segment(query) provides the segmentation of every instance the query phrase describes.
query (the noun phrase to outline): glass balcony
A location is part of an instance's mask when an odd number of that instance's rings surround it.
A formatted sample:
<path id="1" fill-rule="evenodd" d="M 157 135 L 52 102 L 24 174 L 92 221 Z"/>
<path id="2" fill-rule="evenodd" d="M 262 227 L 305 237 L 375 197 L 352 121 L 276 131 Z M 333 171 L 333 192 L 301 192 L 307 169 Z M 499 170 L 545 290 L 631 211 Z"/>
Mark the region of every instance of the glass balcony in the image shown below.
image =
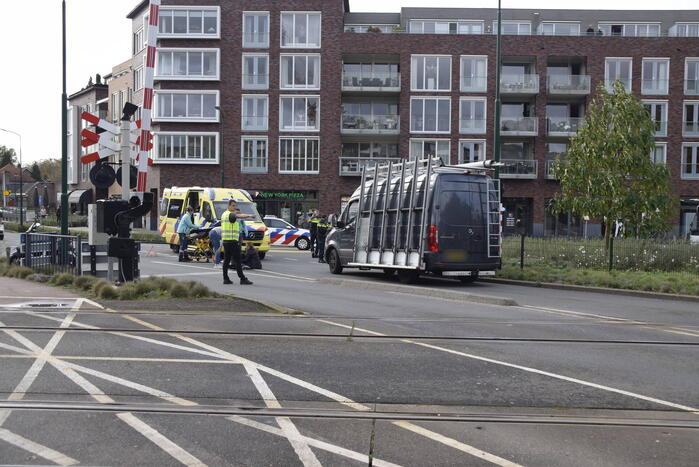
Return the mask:
<path id="1" fill-rule="evenodd" d="M 340 157 L 340 167 L 339 176 L 360 176 L 362 168 L 369 164 L 393 162 L 401 162 L 402 160 L 400 157 L 390 158 L 355 157 Z"/>
<path id="2" fill-rule="evenodd" d="M 547 119 L 547 134 L 550 136 L 557 136 L 568 137 L 575 136 L 580 125 L 582 125 L 584 118 L 558 117 L 552 117 Z"/>
<path id="3" fill-rule="evenodd" d="M 685 80 L 685 94 L 688 95 L 699 95 L 699 79 L 687 79 L 689 80 Z"/>
<path id="4" fill-rule="evenodd" d="M 242 82 L 242 89 L 250 90 L 251 89 L 267 89 L 269 76 L 268 74 L 244 74 Z"/>
<path id="5" fill-rule="evenodd" d="M 460 133 L 465 134 L 486 134 L 486 120 L 468 119 L 460 119 Z"/>
<path id="6" fill-rule="evenodd" d="M 548 93 L 558 95 L 589 95 L 591 88 L 591 79 L 589 75 L 548 75 Z"/>
<path id="7" fill-rule="evenodd" d="M 258 131 L 262 131 L 267 130 L 268 116 L 242 116 L 242 129 L 245 130 Z"/>
<path id="8" fill-rule="evenodd" d="M 463 77 L 461 80 L 461 92 L 486 92 L 487 88 L 487 78 L 484 76 L 477 76 L 473 77 L 469 76 L 470 77 Z"/>
<path id="9" fill-rule="evenodd" d="M 649 95 L 663 95 L 668 94 L 668 80 L 664 79 L 642 79 L 642 94 Z"/>
<path id="10" fill-rule="evenodd" d="M 400 92 L 401 86 L 400 73 L 374 73 L 370 75 L 365 75 L 361 73 L 353 72 L 343 72 L 342 91 L 373 92 Z"/>
<path id="11" fill-rule="evenodd" d="M 545 163 L 545 179 L 552 180 L 557 180 L 558 178 L 554 175 L 553 171 L 553 167 L 556 161 L 554 157 L 558 155 L 553 155 L 553 157 L 547 155 L 547 159 Z"/>
<path id="12" fill-rule="evenodd" d="M 346 134 L 399 134 L 400 130 L 399 125 L 399 115 L 353 114 L 344 114 L 342 118 L 341 133 Z"/>
<path id="13" fill-rule="evenodd" d="M 503 159 L 500 161 L 506 165 L 500 168 L 500 178 L 519 179 L 536 179 L 538 172 L 538 160 L 516 159 Z"/>
<path id="14" fill-rule="evenodd" d="M 243 48 L 265 48 L 269 47 L 269 33 L 265 32 L 259 33 L 249 32 L 244 34 L 243 41 Z"/>
<path id="15" fill-rule="evenodd" d="M 699 122 L 693 121 L 685 121 L 684 123 L 682 135 L 684 136 L 699 137 Z"/>
<path id="16" fill-rule="evenodd" d="M 508 75 L 506 74 L 501 77 L 501 93 L 506 94 L 515 94 L 519 95 L 536 94 L 539 92 L 539 78 L 538 74 Z"/>
<path id="17" fill-rule="evenodd" d="M 538 132 L 538 117 L 519 117 L 513 118 L 507 117 L 503 117 L 501 121 L 501 134 L 507 136 L 537 136 Z"/>

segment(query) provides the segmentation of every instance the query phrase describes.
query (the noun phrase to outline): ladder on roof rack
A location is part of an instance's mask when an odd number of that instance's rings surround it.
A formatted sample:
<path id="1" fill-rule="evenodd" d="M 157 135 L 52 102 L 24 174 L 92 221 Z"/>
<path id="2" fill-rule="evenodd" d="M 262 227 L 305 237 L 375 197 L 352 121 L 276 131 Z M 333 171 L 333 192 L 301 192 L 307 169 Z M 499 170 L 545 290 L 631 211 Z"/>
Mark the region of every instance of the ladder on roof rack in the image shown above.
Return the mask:
<path id="1" fill-rule="evenodd" d="M 487 226 L 488 230 L 488 258 L 495 258 L 501 257 L 502 235 L 502 228 L 500 206 L 501 206 L 500 197 L 500 180 L 489 179 L 487 192 L 488 198 Z"/>

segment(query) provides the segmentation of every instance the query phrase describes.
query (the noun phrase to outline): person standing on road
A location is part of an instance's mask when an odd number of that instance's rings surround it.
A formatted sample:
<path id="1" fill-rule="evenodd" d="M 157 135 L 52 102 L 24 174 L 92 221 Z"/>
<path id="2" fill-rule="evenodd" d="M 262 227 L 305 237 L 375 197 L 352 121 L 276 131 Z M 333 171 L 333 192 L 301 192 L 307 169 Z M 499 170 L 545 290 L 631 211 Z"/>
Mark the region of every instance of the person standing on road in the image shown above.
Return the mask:
<path id="1" fill-rule="evenodd" d="M 331 227 L 327 220 L 327 215 L 323 215 L 317 224 L 316 245 L 315 253 L 315 257 L 319 257 L 318 262 L 321 263 L 326 263 L 324 255 L 325 251 L 325 240 L 327 233 Z"/>
<path id="2" fill-rule="evenodd" d="M 187 236 L 195 226 L 193 219 L 193 208 L 189 205 L 185 214 L 182 215 L 179 222 L 177 232 L 179 235 L 180 248 L 179 253 L 179 262 L 191 261 L 190 260 L 187 255 L 188 240 Z"/>
<path id="3" fill-rule="evenodd" d="M 317 257 L 317 226 L 320 221 L 319 213 L 317 209 L 312 212 L 311 218 L 309 222 L 310 238 L 310 249 L 312 253 L 312 258 Z"/>
<path id="4" fill-rule="evenodd" d="M 221 227 L 220 225 L 213 228 L 209 231 L 209 239 L 211 243 L 212 247 L 213 254 L 214 260 L 214 269 L 218 267 L 221 262 Z"/>
<path id="5" fill-rule="evenodd" d="M 253 283 L 246 278 L 242 270 L 241 260 L 240 231 L 240 225 L 237 219 L 250 218 L 255 216 L 248 214 L 241 214 L 237 212 L 237 204 L 234 200 L 230 200 L 228 204 L 228 208 L 221 217 L 221 236 L 224 250 L 223 273 L 223 284 L 232 284 L 228 275 L 228 270 L 232 259 L 235 263 L 236 271 L 242 285 L 252 285 Z"/>

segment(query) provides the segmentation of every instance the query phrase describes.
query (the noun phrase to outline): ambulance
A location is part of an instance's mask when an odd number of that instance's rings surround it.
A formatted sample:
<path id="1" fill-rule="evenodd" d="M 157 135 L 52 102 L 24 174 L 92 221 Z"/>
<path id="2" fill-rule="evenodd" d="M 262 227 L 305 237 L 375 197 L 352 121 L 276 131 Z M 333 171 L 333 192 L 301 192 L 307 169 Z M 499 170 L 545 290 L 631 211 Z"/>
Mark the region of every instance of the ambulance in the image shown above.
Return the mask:
<path id="1" fill-rule="evenodd" d="M 241 213 L 254 215 L 256 217 L 245 219 L 246 231 L 241 239 L 247 242 L 251 242 L 258 252 L 260 259 L 263 259 L 270 247 L 269 232 L 258 212 L 250 194 L 243 189 L 223 188 L 189 187 L 174 187 L 164 190 L 160 206 L 160 217 L 159 230 L 165 241 L 175 253 L 179 248 L 179 237 L 177 230 L 180 218 L 189 205 L 194 209 L 194 224 L 203 227 L 210 227 L 216 223 L 227 209 L 229 200 L 234 199 Z"/>

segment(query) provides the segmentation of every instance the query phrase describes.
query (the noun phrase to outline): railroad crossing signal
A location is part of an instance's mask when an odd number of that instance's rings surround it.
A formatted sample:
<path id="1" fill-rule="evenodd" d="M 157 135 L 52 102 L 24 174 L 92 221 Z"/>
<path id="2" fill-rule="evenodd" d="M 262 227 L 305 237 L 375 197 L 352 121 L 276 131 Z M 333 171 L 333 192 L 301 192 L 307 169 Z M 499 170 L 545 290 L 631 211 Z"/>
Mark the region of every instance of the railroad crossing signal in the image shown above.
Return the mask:
<path id="1" fill-rule="evenodd" d="M 96 144 L 100 145 L 99 150 L 81 157 L 81 163 L 88 164 L 113 155 L 120 150 L 120 145 L 113 138 L 120 135 L 120 127 L 88 112 L 84 112 L 80 115 L 82 119 L 94 125 L 96 128 L 94 132 L 87 129 L 82 130 L 81 135 L 84 139 L 81 142 L 82 147 L 88 147 Z M 140 148 L 141 120 L 135 122 L 132 122 L 130 127 L 129 142 Z M 148 139 L 147 150 L 153 149 L 153 134 L 148 131 Z M 139 149 L 131 151 L 130 155 L 132 159 L 138 159 Z M 152 165 L 152 160 L 148 159 L 148 165 Z"/>

